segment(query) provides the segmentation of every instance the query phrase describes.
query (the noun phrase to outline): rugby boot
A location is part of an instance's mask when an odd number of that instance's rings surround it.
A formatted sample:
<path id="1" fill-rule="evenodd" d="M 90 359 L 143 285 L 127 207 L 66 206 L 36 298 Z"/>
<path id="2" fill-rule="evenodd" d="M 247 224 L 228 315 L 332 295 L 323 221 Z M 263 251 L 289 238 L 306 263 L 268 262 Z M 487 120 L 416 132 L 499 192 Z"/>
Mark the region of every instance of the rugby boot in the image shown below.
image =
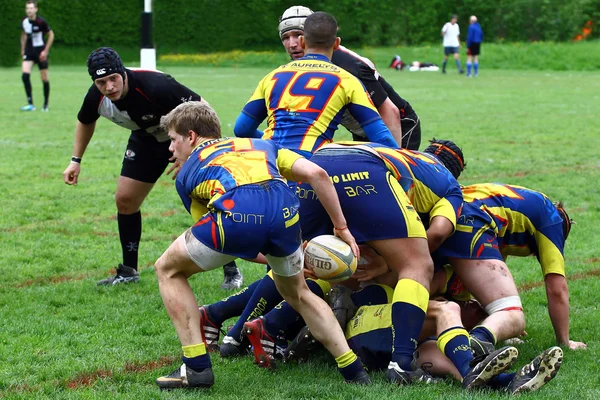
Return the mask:
<path id="1" fill-rule="evenodd" d="M 309 353 L 316 348 L 320 344 L 312 335 L 308 327 L 309 326 L 304 326 L 286 348 L 284 352 L 284 359 L 287 361 L 295 360 L 299 362 L 306 362 L 308 359 Z"/>
<path id="2" fill-rule="evenodd" d="M 385 376 L 388 381 L 399 385 L 407 385 L 420 382 L 426 384 L 432 384 L 441 382 L 443 379 L 435 378 L 424 369 L 420 368 L 413 371 L 405 371 L 395 362 L 390 362 L 386 371 Z"/>
<path id="3" fill-rule="evenodd" d="M 240 289 L 243 284 L 243 276 L 241 272 L 234 261 L 233 261 L 223 266 L 224 276 L 224 280 L 221 285 L 221 289 L 227 290 Z"/>
<path id="4" fill-rule="evenodd" d="M 287 344 L 284 339 L 278 338 L 274 335 L 269 334 L 264 327 L 264 317 L 260 317 L 244 324 L 244 333 L 252 345 L 255 360 L 259 367 L 270 369 L 276 368 L 275 360 L 282 360 L 284 356 L 285 345 Z"/>
<path id="5" fill-rule="evenodd" d="M 531 392 L 537 390 L 555 377 L 563 361 L 563 350 L 559 347 L 555 346 L 546 350 L 520 369 L 508 386 L 507 391 L 513 395 L 526 392 Z"/>
<path id="6" fill-rule="evenodd" d="M 358 308 L 353 302 L 351 296 L 353 290 L 341 285 L 336 285 L 331 289 L 329 296 L 329 302 L 334 314 L 342 329 L 345 330 L 347 324 L 354 316 Z"/>
<path id="7" fill-rule="evenodd" d="M 240 343 L 231 336 L 224 336 L 223 340 L 219 348 L 220 356 L 224 358 L 228 358 L 247 355 L 250 351 L 250 344 L 247 338 L 244 336 Z"/>
<path id="8" fill-rule="evenodd" d="M 473 336 L 469 336 L 469 343 L 471 347 L 474 357 L 478 357 L 480 356 L 487 355 L 495 351 L 495 347 L 493 343 L 479 339 Z"/>
<path id="9" fill-rule="evenodd" d="M 468 390 L 485 386 L 489 380 L 511 367 L 517 359 L 518 355 L 518 350 L 514 347 L 510 346 L 506 346 L 487 355 L 478 356 L 472 360 L 470 364 L 471 368 L 463 379 L 462 385 L 463 389 Z"/>
<path id="10" fill-rule="evenodd" d="M 36 107 L 35 106 L 31 104 L 28 104 L 20 108 L 21 111 L 35 111 L 36 109 Z"/>
<path id="11" fill-rule="evenodd" d="M 221 326 L 216 324 L 211 320 L 209 316 L 208 309 L 204 306 L 199 307 L 200 315 L 200 327 L 202 335 L 203 341 L 206 345 L 207 351 L 212 352 L 219 352 L 219 347 L 218 342 L 220 334 L 220 330 Z"/>
<path id="12" fill-rule="evenodd" d="M 138 271 L 133 268 L 126 266 L 120 263 L 117 268 L 114 276 L 98 281 L 96 285 L 111 285 L 131 283 L 139 282 L 140 279 Z"/>
<path id="13" fill-rule="evenodd" d="M 185 364 L 182 364 L 181 366 L 168 375 L 157 378 L 156 383 L 161 390 L 177 389 L 182 388 L 210 388 L 214 383 L 214 376 L 212 368 L 206 368 L 200 371 L 197 371 L 189 367 Z"/>
<path id="14" fill-rule="evenodd" d="M 358 374 L 351 380 L 346 380 L 346 383 L 348 383 L 360 385 L 370 385 L 372 382 L 366 371 L 363 370 Z"/>

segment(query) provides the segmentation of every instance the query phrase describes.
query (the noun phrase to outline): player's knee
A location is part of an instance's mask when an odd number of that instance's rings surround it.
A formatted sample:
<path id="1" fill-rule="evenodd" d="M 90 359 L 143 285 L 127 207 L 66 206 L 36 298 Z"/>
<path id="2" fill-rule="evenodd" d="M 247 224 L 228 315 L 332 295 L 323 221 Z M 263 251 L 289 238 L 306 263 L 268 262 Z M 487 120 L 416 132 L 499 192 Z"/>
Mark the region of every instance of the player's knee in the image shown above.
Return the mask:
<path id="1" fill-rule="evenodd" d="M 137 212 L 139 208 L 139 202 L 133 196 L 120 194 L 117 192 L 115 199 L 117 209 L 120 214 L 133 214 Z"/>
<path id="2" fill-rule="evenodd" d="M 525 318 L 520 298 L 517 294 L 516 296 L 508 296 L 494 301 L 488 304 L 485 308 L 486 313 L 490 315 L 501 312 L 505 312 L 508 319 L 507 324 L 510 324 L 511 329 L 519 333 L 525 329 Z"/>
<path id="3" fill-rule="evenodd" d="M 449 301 L 441 303 L 440 309 L 441 313 L 443 313 L 447 315 L 455 315 L 459 317 L 460 319 L 461 311 L 460 305 L 455 302 L 451 301 Z"/>

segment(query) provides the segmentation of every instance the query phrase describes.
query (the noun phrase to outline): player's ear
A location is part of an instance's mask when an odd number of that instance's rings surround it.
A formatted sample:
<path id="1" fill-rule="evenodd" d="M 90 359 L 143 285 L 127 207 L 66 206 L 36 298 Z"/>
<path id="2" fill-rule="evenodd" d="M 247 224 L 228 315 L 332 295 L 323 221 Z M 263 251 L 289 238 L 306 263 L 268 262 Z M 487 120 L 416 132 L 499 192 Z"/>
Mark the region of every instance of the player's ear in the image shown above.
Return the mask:
<path id="1" fill-rule="evenodd" d="M 191 145 L 194 146 L 199 136 L 195 131 L 191 130 L 189 130 L 188 133 L 188 140 Z"/>
<path id="2" fill-rule="evenodd" d="M 333 48 L 334 51 L 338 49 L 341 43 L 341 39 L 340 37 L 336 37 L 336 39 L 334 43 Z"/>
<path id="3" fill-rule="evenodd" d="M 299 38 L 300 45 L 302 49 L 306 49 L 306 43 L 304 37 L 304 35 L 300 35 Z"/>

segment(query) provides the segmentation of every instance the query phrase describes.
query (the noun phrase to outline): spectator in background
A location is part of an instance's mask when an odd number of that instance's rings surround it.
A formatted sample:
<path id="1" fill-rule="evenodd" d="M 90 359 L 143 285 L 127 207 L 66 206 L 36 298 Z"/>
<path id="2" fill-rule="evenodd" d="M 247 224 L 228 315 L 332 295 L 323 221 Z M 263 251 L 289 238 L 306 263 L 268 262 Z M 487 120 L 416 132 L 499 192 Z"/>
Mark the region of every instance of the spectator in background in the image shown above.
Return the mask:
<path id="1" fill-rule="evenodd" d="M 480 53 L 480 47 L 484 37 L 482 29 L 480 25 L 477 21 L 477 17 L 473 14 L 470 18 L 470 24 L 467 35 L 467 59 L 466 63 L 467 67 L 467 77 L 471 77 L 471 69 L 473 66 L 473 76 L 478 77 L 478 69 L 479 65 L 478 61 L 478 57 Z"/>
<path id="2" fill-rule="evenodd" d="M 460 61 L 459 51 L 460 43 L 459 37 L 460 33 L 459 25 L 457 23 L 457 14 L 451 16 L 451 21 L 446 23 L 443 27 L 441 33 L 443 39 L 444 53 L 445 55 L 442 68 L 442 71 L 445 75 L 446 71 L 446 66 L 449 54 L 453 54 L 455 59 L 459 74 L 462 74 L 463 72 Z"/>

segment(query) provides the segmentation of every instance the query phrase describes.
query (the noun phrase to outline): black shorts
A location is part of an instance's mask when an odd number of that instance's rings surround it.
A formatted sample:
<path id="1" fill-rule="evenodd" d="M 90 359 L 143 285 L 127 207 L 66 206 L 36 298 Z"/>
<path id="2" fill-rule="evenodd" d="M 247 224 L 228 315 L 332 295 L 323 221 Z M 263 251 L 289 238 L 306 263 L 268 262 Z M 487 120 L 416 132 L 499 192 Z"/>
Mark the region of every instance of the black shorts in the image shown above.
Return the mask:
<path id="1" fill-rule="evenodd" d="M 121 172 L 121 176 L 147 183 L 155 183 L 165 170 L 173 153 L 169 152 L 170 141 L 162 142 L 158 142 L 155 137 L 142 130 L 136 130 L 131 133 L 124 156 Z"/>
<path id="2" fill-rule="evenodd" d="M 49 57 L 44 61 L 43 62 L 39 60 L 39 57 L 41 53 L 44 49 L 44 47 L 35 47 L 27 49 L 26 49 L 23 57 L 23 61 L 32 61 L 35 63 L 37 63 L 40 70 L 48 69 L 48 59 Z"/>
<path id="3" fill-rule="evenodd" d="M 476 56 L 480 54 L 480 47 L 481 43 L 473 43 L 468 47 L 467 51 L 467 55 L 472 56 Z"/>
<path id="4" fill-rule="evenodd" d="M 419 118 L 415 112 L 411 110 L 413 112 L 406 112 L 401 119 L 402 138 L 402 142 L 401 146 L 406 149 L 418 151 L 420 145 L 421 139 L 421 126 Z"/>

